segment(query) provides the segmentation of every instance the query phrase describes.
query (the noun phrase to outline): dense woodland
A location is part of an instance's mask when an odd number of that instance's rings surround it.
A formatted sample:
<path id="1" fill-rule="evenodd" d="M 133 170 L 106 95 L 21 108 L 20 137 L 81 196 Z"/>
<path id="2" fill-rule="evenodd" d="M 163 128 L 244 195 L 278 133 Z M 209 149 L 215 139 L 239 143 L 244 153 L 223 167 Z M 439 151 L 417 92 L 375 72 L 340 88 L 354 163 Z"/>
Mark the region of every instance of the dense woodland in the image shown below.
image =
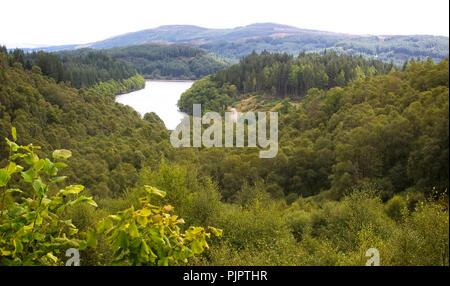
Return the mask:
<path id="1" fill-rule="evenodd" d="M 277 98 L 300 98 L 306 95 L 307 91 L 313 88 L 325 90 L 338 86 L 343 87 L 352 81 L 363 79 L 367 76 L 385 74 L 396 68 L 391 64 L 387 64 L 380 61 L 366 60 L 362 57 L 357 57 L 325 52 L 324 55 L 302 53 L 295 58 L 287 54 L 277 54 L 266 52 L 259 54 L 253 52 L 237 64 L 219 71 L 209 77 L 195 83 L 193 87 L 182 96 L 178 104 L 181 109 L 190 113 L 193 103 L 202 103 L 205 109 L 219 111 L 231 104 L 252 94 L 265 94 Z"/>
<path id="2" fill-rule="evenodd" d="M 200 47 L 208 51 L 208 53 L 222 59 L 235 63 L 253 51 L 260 53 L 266 51 L 295 55 L 302 51 L 309 52 L 322 53 L 326 50 L 348 55 L 361 56 L 367 59 L 371 59 L 380 60 L 387 63 L 392 62 L 400 66 L 406 60 L 419 57 L 425 58 L 429 56 L 438 62 L 448 57 L 449 53 L 448 37 L 426 36 L 391 36 L 347 37 L 340 35 L 326 35 L 320 34 L 314 34 L 296 35 L 284 37 L 265 37 L 236 42 L 224 41 L 219 41 L 200 45 Z"/>
<path id="3" fill-rule="evenodd" d="M 400 72 L 388 65 L 335 55 L 302 55 L 298 58 L 275 54 L 251 55 L 232 69 L 245 71 L 234 79 L 224 70 L 199 81 L 183 96 L 184 100 L 198 103 L 219 102 L 204 108 L 208 110 L 224 110 L 223 106 L 262 92 L 283 100 L 275 110 L 280 112 L 280 151 L 274 159 L 260 159 L 255 148 L 173 148 L 169 142 L 169 134 L 156 114 L 147 113 L 142 120 L 138 113 L 92 88 L 76 88 L 43 73 L 43 69 L 9 60 L 13 56 L 0 52 L 0 137 L 9 139 L 0 141 L 0 207 L 0 265 L 63 265 L 64 250 L 71 246 L 81 248 L 81 265 L 365 265 L 367 248 L 379 248 L 382 265 L 449 265 L 448 175 L 449 171 L 449 61 L 409 61 Z M 280 80 L 289 80 L 289 74 L 269 76 L 271 84 L 265 85 L 250 73 L 262 67 L 299 67 L 294 78 L 314 77 L 322 69 L 320 79 L 312 81 L 307 90 L 290 88 L 283 94 L 284 86 L 275 84 Z M 326 70 L 327 63 L 337 61 L 338 70 Z M 256 84 L 246 85 L 246 78 L 256 79 Z M 313 70 L 313 75 L 304 73 L 302 66 Z M 336 83 L 342 73 L 345 81 Z M 324 73 L 330 81 L 323 83 Z"/>
<path id="4" fill-rule="evenodd" d="M 167 45 L 145 44 L 143 45 L 108 49 L 106 52 L 113 57 L 127 62 L 141 74 L 146 78 L 155 79 L 190 79 L 188 80 L 199 79 L 213 73 L 227 65 L 210 56 L 207 56 L 204 50 L 184 45 Z"/>
<path id="5" fill-rule="evenodd" d="M 108 82 L 116 87 L 110 95 L 141 88 L 146 84 L 137 73 L 135 69 L 128 64 L 122 61 L 114 59 L 101 51 L 84 50 L 72 52 L 48 53 L 42 51 L 29 53 L 24 53 L 24 50 L 16 49 L 8 53 L 8 60 L 10 66 L 14 63 L 19 63 L 26 69 L 30 70 L 34 67 L 39 68 L 43 75 L 51 77 L 58 83 L 65 82 L 76 88 L 90 88 Z M 6 47 L 0 47 L 0 51 L 6 52 Z"/>

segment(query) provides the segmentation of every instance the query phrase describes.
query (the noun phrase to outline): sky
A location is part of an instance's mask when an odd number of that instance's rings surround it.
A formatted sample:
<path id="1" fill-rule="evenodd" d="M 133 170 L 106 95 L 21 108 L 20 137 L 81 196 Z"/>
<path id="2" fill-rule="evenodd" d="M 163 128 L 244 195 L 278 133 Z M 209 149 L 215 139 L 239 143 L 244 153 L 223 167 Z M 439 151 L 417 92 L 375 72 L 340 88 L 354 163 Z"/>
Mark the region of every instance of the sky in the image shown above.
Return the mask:
<path id="1" fill-rule="evenodd" d="M 156 0 L 13 0 L 0 0 L 0 44 L 6 44 L 8 48 L 90 43 L 121 34 L 157 27 L 161 25 L 182 24 L 196 25 L 208 28 L 230 28 L 257 23 L 269 22 L 294 26 L 302 28 L 354 34 L 391 35 L 400 35 L 423 34 L 449 36 L 449 0 L 378 0 L 374 1 L 362 0 L 256 0 Z"/>

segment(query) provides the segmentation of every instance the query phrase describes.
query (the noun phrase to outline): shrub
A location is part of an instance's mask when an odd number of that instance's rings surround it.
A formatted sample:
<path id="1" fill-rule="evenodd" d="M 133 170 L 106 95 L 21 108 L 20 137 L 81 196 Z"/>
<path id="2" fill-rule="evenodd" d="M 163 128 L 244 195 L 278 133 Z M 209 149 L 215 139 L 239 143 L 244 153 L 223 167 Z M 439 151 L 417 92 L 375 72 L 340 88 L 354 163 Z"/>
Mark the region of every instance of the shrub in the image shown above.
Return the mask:
<path id="1" fill-rule="evenodd" d="M 390 199 L 385 206 L 385 211 L 388 216 L 394 220 L 399 221 L 400 221 L 405 211 L 406 205 L 407 207 L 405 200 L 401 197 L 397 195 Z"/>

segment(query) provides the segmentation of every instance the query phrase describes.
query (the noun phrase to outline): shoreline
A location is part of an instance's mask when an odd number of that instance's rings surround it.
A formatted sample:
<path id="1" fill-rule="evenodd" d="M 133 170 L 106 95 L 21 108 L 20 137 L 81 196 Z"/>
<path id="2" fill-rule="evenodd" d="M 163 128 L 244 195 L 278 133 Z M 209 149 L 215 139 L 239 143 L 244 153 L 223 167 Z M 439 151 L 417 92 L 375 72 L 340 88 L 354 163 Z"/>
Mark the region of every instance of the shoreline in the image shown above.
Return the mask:
<path id="1" fill-rule="evenodd" d="M 198 80 L 174 80 L 156 79 L 146 79 L 144 78 L 146 82 L 194 82 Z M 139 88 L 115 94 L 115 96 L 123 95 L 126 94 L 137 91 L 145 89 L 146 86 L 141 87 L 143 88 Z"/>
<path id="2" fill-rule="evenodd" d="M 147 83 L 147 81 L 160 82 L 194 82 L 198 80 L 190 80 L 174 79 L 150 79 L 144 78 Z"/>

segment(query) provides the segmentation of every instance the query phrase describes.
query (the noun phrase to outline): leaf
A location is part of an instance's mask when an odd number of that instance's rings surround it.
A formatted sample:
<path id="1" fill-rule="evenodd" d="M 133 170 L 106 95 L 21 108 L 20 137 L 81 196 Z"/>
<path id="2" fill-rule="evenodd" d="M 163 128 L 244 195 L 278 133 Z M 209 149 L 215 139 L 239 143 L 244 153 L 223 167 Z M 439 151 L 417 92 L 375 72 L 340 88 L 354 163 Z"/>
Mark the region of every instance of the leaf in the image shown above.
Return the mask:
<path id="1" fill-rule="evenodd" d="M 174 210 L 174 207 L 170 205 L 167 205 L 163 207 L 163 210 L 166 212 L 170 212 Z"/>
<path id="2" fill-rule="evenodd" d="M 76 228 L 69 228 L 69 234 L 68 232 L 69 236 L 72 236 L 78 233 L 78 229 Z"/>
<path id="3" fill-rule="evenodd" d="M 113 222 L 109 219 L 105 219 L 96 224 L 96 229 L 97 233 L 101 234 L 105 232 L 106 231 L 110 230 L 114 226 Z"/>
<path id="4" fill-rule="evenodd" d="M 19 147 L 16 143 L 11 141 L 7 138 L 5 138 L 11 150 L 11 151 L 16 152 L 19 148 Z"/>
<path id="5" fill-rule="evenodd" d="M 93 229 L 89 229 L 86 234 L 87 246 L 92 248 L 96 248 L 97 244 L 97 241 L 95 231 Z"/>
<path id="6" fill-rule="evenodd" d="M 42 216 L 38 215 L 37 216 L 36 220 L 35 225 L 41 225 L 43 221 L 43 220 Z"/>
<path id="7" fill-rule="evenodd" d="M 45 160 L 41 159 L 36 162 L 35 163 L 33 167 L 36 171 L 37 172 L 39 172 L 43 167 L 44 169 L 45 164 Z"/>
<path id="8" fill-rule="evenodd" d="M 11 160 L 16 160 L 18 158 L 24 158 L 25 156 L 26 155 L 21 153 L 17 153 L 11 156 Z"/>
<path id="9" fill-rule="evenodd" d="M 143 256 L 147 256 L 150 252 L 150 250 L 147 244 L 144 239 L 141 242 L 141 255 Z"/>
<path id="10" fill-rule="evenodd" d="M 144 186 L 145 190 L 150 194 L 153 194 L 159 196 L 163 198 L 166 196 L 166 192 L 159 190 L 157 188 L 150 186 Z"/>
<path id="11" fill-rule="evenodd" d="M 191 249 L 192 250 L 194 254 L 201 254 L 203 251 L 204 250 L 201 241 L 197 240 L 193 240 L 190 245 Z"/>
<path id="12" fill-rule="evenodd" d="M 1 256 L 7 256 L 11 255 L 11 251 L 8 251 L 0 248 L 0 252 Z"/>
<path id="13" fill-rule="evenodd" d="M 11 131 L 12 135 L 14 141 L 17 141 L 17 135 L 16 128 L 15 127 L 11 127 Z"/>
<path id="14" fill-rule="evenodd" d="M 23 245 L 21 241 L 17 239 L 15 239 L 13 240 L 13 244 L 15 248 L 15 249 L 13 254 L 17 253 L 21 253 L 23 250 Z"/>
<path id="15" fill-rule="evenodd" d="M 0 169 L 0 187 L 6 186 L 10 178 L 10 176 L 8 174 L 7 170 L 4 169 Z"/>
<path id="16" fill-rule="evenodd" d="M 66 176 L 58 176 L 60 177 L 55 177 L 50 179 L 52 183 L 53 182 L 59 182 L 63 181 L 68 177 Z"/>
<path id="17" fill-rule="evenodd" d="M 90 197 L 80 196 L 80 197 L 73 201 L 68 202 L 67 205 L 72 206 L 81 203 L 87 203 L 95 207 L 97 207 L 97 205 L 95 201 Z"/>
<path id="18" fill-rule="evenodd" d="M 77 194 L 84 190 L 84 186 L 82 185 L 69 185 L 71 186 L 67 186 L 64 190 L 60 190 L 59 193 L 65 196 L 69 195 L 70 194 Z"/>
<path id="19" fill-rule="evenodd" d="M 46 206 L 48 205 L 53 201 L 49 199 L 44 197 L 43 199 L 42 197 L 41 205 Z"/>
<path id="20" fill-rule="evenodd" d="M 54 159 L 59 160 L 65 160 L 71 157 L 72 155 L 71 151 L 64 149 L 60 149 L 62 150 L 55 150 L 52 155 Z"/>
<path id="21" fill-rule="evenodd" d="M 45 159 L 44 170 L 45 173 L 50 176 L 56 176 L 58 171 L 57 167 L 53 166 L 56 165 L 49 160 L 50 159 Z"/>
<path id="22" fill-rule="evenodd" d="M 137 216 L 137 219 L 136 219 L 138 223 L 142 226 L 146 226 L 148 222 L 147 218 L 144 216 Z"/>
<path id="23" fill-rule="evenodd" d="M 55 162 L 57 163 L 53 163 L 54 167 L 58 168 L 62 168 L 67 167 L 67 164 L 60 162 Z"/>
<path id="24" fill-rule="evenodd" d="M 33 184 L 33 188 L 38 196 L 43 196 L 46 190 L 46 185 L 43 183 L 42 183 L 41 179 L 36 179 Z"/>
<path id="25" fill-rule="evenodd" d="M 8 175 L 12 175 L 14 173 L 19 169 L 20 170 L 14 162 L 10 162 L 6 168 L 6 170 L 8 174 Z"/>
<path id="26" fill-rule="evenodd" d="M 31 165 L 33 164 L 33 157 L 31 153 L 27 154 L 25 154 L 23 158 L 26 164 Z"/>
<path id="27" fill-rule="evenodd" d="M 35 173 L 33 169 L 31 167 L 30 169 L 24 172 L 21 172 L 22 177 L 23 177 L 25 182 L 31 183 L 33 180 L 35 176 Z"/>
<path id="28" fill-rule="evenodd" d="M 50 253 L 47 253 L 46 257 L 48 257 L 50 259 L 55 263 L 59 262 L 58 261 L 58 258 L 54 256 L 52 252 L 48 252 Z"/>
<path id="29" fill-rule="evenodd" d="M 137 227 L 135 223 L 133 222 L 132 222 L 129 227 L 129 235 L 133 238 L 139 237 L 139 232 Z"/>
<path id="30" fill-rule="evenodd" d="M 140 216 L 146 217 L 152 214 L 152 213 L 151 209 L 147 208 L 144 208 L 135 212 Z"/>
<path id="31" fill-rule="evenodd" d="M 158 266 L 168 266 L 168 263 L 169 261 L 167 257 L 165 257 L 161 258 L 158 262 Z"/>
<path id="32" fill-rule="evenodd" d="M 221 237 L 223 233 L 223 230 L 221 229 L 217 229 L 213 227 L 209 226 L 208 229 L 209 230 L 217 237 Z"/>

